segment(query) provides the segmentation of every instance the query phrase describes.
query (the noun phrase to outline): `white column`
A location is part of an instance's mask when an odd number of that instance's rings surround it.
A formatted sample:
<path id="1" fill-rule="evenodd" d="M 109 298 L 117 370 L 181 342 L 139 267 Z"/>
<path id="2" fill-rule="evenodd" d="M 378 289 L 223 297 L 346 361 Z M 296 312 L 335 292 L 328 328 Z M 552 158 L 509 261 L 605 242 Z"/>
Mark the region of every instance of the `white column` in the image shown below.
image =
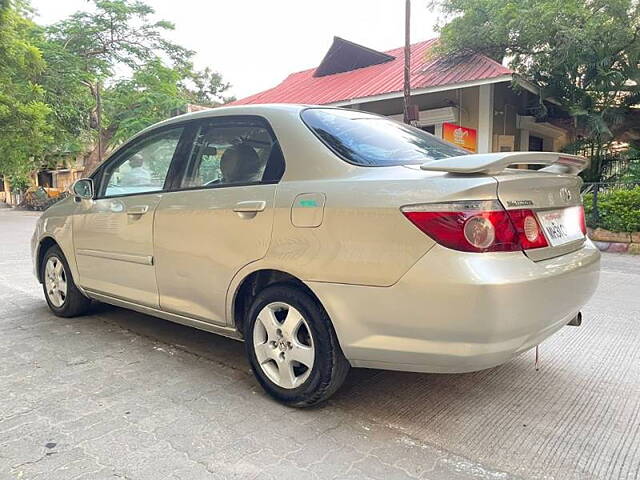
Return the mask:
<path id="1" fill-rule="evenodd" d="M 519 150 L 522 151 L 528 151 L 529 149 L 529 141 L 530 131 L 527 129 L 520 129 L 520 133 Z"/>
<path id="2" fill-rule="evenodd" d="M 435 124 L 435 128 L 434 133 L 435 136 L 442 139 L 443 135 L 442 129 L 443 131 L 442 123 L 437 123 L 439 124 Z"/>
<path id="3" fill-rule="evenodd" d="M 492 151 L 493 129 L 494 84 L 490 84 L 488 85 L 481 85 L 479 88 L 478 123 L 478 153 L 488 153 Z"/>

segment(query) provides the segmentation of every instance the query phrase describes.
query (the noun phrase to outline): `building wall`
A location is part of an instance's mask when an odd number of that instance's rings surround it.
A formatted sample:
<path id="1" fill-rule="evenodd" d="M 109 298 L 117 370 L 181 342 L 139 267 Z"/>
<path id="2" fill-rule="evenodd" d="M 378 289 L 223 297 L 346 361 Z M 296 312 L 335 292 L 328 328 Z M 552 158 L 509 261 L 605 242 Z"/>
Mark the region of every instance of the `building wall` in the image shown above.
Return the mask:
<path id="1" fill-rule="evenodd" d="M 514 143 L 514 151 L 521 150 L 520 139 L 520 132 L 517 126 L 517 115 L 526 115 L 526 107 L 528 92 L 524 91 L 514 91 L 507 82 L 504 84 L 496 84 L 494 87 L 494 104 L 493 127 L 493 151 L 499 151 L 498 136 L 508 136 L 513 137 Z"/>
<path id="2" fill-rule="evenodd" d="M 446 107 L 455 107 L 458 113 L 457 125 L 476 130 L 478 137 L 478 147 L 481 152 L 483 147 L 497 153 L 502 150 L 525 151 L 529 150 L 529 139 L 531 135 L 541 138 L 543 151 L 558 151 L 567 141 L 557 136 L 560 129 L 550 129 L 548 123 L 529 125 L 531 130 L 519 128 L 518 117 L 526 117 L 531 115 L 530 106 L 536 103 L 535 95 L 525 89 L 513 88 L 510 82 L 503 82 L 479 87 L 471 87 L 411 96 L 412 102 L 418 106 L 421 112 Z M 400 116 L 403 112 L 403 97 L 389 99 L 352 105 L 351 108 L 357 109 L 387 116 Z M 485 88 L 485 99 L 494 106 L 488 109 L 486 102 L 483 110 L 493 117 L 487 122 L 479 122 L 481 88 Z M 441 128 L 435 125 L 435 135 L 441 136 Z M 527 117 L 531 122 L 533 117 Z M 483 139 L 481 144 L 481 134 Z"/>
<path id="3" fill-rule="evenodd" d="M 478 129 L 478 87 L 471 87 L 469 88 L 452 90 L 412 96 L 412 102 L 417 105 L 421 111 L 426 110 L 453 106 L 458 108 L 459 124 L 464 127 Z M 363 103 L 354 107 L 362 110 L 387 116 L 392 115 L 398 115 L 403 113 L 403 101 L 402 97 L 374 102 Z"/>

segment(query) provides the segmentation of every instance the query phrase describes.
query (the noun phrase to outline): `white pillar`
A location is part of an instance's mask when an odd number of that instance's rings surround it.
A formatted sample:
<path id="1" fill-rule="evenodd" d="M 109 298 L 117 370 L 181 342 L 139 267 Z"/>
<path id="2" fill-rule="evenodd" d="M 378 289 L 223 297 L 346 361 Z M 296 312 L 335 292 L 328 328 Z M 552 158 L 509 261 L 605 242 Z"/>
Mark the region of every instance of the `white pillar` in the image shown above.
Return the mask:
<path id="1" fill-rule="evenodd" d="M 443 137 L 443 130 L 442 123 L 437 123 L 439 124 L 435 124 L 434 135 L 437 137 L 442 139 Z"/>
<path id="2" fill-rule="evenodd" d="M 477 138 L 478 146 L 478 153 L 488 153 L 492 151 L 493 129 L 494 84 L 489 84 L 479 86 L 478 125 L 478 134 Z"/>
<path id="3" fill-rule="evenodd" d="M 528 151 L 529 149 L 529 141 L 530 131 L 527 129 L 520 129 L 520 135 L 519 150 L 522 151 Z"/>

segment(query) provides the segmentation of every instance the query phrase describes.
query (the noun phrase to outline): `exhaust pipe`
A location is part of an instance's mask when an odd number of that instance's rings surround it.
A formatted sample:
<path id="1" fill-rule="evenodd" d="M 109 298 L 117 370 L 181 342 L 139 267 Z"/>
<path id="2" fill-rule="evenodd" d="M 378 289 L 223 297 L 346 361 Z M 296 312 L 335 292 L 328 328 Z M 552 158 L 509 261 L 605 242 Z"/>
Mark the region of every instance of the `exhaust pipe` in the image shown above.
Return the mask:
<path id="1" fill-rule="evenodd" d="M 567 325 L 570 326 L 581 326 L 582 322 L 582 316 L 581 312 L 577 312 L 579 313 L 569 321 Z"/>

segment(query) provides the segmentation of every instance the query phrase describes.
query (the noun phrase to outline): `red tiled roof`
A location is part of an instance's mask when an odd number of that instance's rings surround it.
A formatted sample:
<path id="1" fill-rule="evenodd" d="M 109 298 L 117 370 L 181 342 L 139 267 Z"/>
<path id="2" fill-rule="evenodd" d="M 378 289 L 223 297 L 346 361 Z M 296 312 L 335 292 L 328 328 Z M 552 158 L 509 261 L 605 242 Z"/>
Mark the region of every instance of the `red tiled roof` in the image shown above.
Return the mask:
<path id="1" fill-rule="evenodd" d="M 315 68 L 291 74 L 281 83 L 273 88 L 233 102 L 233 105 L 264 103 L 285 103 L 326 104 L 402 91 L 403 87 L 403 47 L 384 52 L 396 58 L 387 62 L 346 72 L 319 77 L 313 77 Z M 511 70 L 483 55 L 471 55 L 453 60 L 444 58 L 429 58 L 428 53 L 438 39 L 433 39 L 411 45 L 411 88 L 416 89 L 463 83 L 494 78 L 514 74 Z"/>

